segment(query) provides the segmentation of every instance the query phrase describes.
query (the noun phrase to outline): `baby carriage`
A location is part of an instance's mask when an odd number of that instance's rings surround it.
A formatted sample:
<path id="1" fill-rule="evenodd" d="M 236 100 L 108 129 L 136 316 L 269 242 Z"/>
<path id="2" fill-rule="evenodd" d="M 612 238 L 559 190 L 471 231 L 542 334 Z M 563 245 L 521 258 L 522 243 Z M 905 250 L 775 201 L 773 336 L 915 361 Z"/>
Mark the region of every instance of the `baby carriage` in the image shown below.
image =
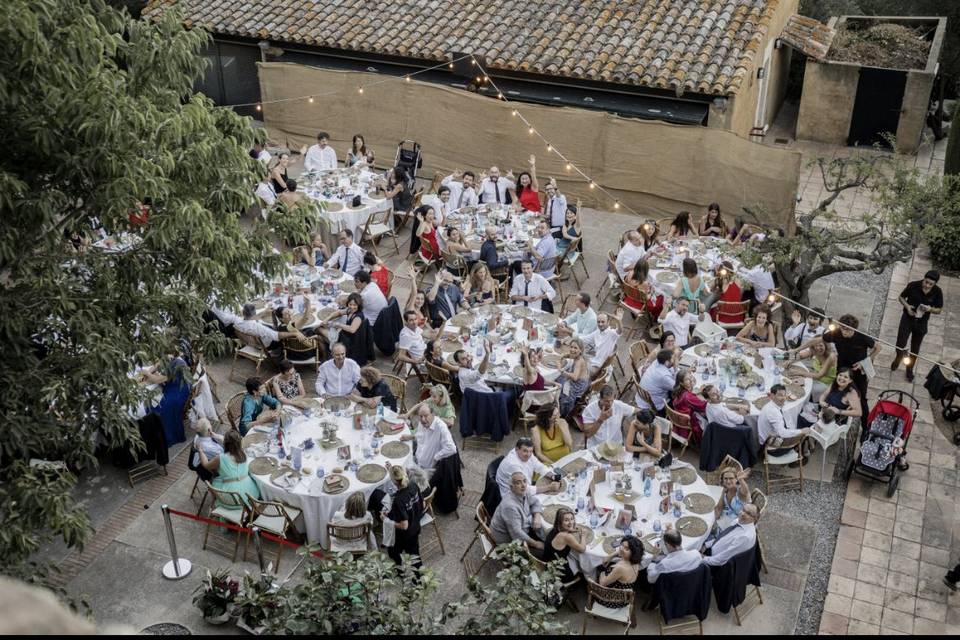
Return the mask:
<path id="1" fill-rule="evenodd" d="M 906 447 L 920 404 L 911 394 L 897 390 L 886 390 L 881 392 L 878 401 L 869 414 L 859 452 L 853 456 L 846 469 L 846 476 L 848 480 L 854 472 L 871 479 L 888 483 L 887 496 L 891 498 L 898 488 L 901 471 L 905 471 L 909 466 L 906 461 Z M 909 406 L 905 405 L 905 400 L 909 400 Z"/>
<path id="2" fill-rule="evenodd" d="M 422 166 L 421 146 L 416 142 L 412 140 L 401 140 L 398 145 L 394 166 L 402 168 L 408 177 L 409 186 L 413 189 L 417 176 L 417 172 Z"/>

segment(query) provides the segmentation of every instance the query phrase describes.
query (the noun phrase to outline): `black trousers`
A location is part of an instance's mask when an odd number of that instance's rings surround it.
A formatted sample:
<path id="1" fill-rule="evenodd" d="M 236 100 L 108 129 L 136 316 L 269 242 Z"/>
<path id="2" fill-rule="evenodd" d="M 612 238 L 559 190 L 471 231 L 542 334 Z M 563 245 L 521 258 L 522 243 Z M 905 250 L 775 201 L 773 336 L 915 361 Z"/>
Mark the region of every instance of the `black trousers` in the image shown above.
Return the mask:
<path id="1" fill-rule="evenodd" d="M 406 553 L 415 557 L 414 565 L 419 569 L 422 565 L 420 558 L 419 539 L 419 532 L 415 535 L 408 535 L 404 532 L 397 530 L 394 545 L 388 549 L 388 555 L 396 564 L 401 565 L 401 554 Z"/>
<path id="2" fill-rule="evenodd" d="M 954 583 L 960 582 L 960 564 L 957 564 L 951 569 L 947 571 L 946 578 L 947 580 Z"/>
<path id="3" fill-rule="evenodd" d="M 868 386 L 868 379 L 866 375 L 860 371 L 852 370 L 852 384 L 856 389 L 860 397 L 861 411 L 861 440 L 862 442 L 867 431 L 867 419 L 869 411 L 867 398 Z"/>
<path id="4" fill-rule="evenodd" d="M 910 352 L 914 354 L 918 354 L 924 337 L 928 331 L 927 323 L 917 318 L 911 318 L 905 313 L 901 315 L 896 342 L 897 350 L 895 362 L 899 363 L 907 353 L 905 349 L 908 338 L 910 339 Z M 913 357 L 907 367 L 908 370 L 912 370 L 916 363 L 916 357 Z"/>

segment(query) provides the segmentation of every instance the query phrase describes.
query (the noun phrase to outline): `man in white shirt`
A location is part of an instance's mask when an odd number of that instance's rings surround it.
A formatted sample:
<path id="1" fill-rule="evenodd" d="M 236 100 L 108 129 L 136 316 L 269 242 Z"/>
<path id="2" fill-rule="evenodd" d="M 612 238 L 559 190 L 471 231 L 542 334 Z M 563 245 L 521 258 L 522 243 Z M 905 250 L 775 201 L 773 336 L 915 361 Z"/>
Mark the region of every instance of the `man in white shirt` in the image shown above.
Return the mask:
<path id="1" fill-rule="evenodd" d="M 546 207 L 544 212 L 546 221 L 547 221 L 555 238 L 560 239 L 562 236 L 562 229 L 566 221 L 567 201 L 565 196 L 559 192 L 558 187 L 552 178 L 544 188 L 547 198 Z"/>
<path id="2" fill-rule="evenodd" d="M 540 239 L 530 253 L 534 260 L 536 272 L 545 278 L 548 278 L 554 275 L 557 256 L 556 240 L 552 235 L 549 227 L 546 221 L 542 220 L 538 223 L 538 232 Z"/>
<path id="3" fill-rule="evenodd" d="M 572 336 L 577 337 L 591 334 L 597 330 L 597 314 L 591 307 L 591 295 L 585 292 L 580 292 L 577 297 L 576 309 L 565 318 L 558 322 L 556 330 L 559 335 L 564 336 Z"/>
<path id="4" fill-rule="evenodd" d="M 427 194 L 422 197 L 422 204 L 430 206 L 434 209 L 436 226 L 438 229 L 444 227 L 444 222 L 451 214 L 455 208 L 454 204 L 451 201 L 451 188 L 447 186 L 440 186 L 436 195 Z"/>
<path id="5" fill-rule="evenodd" d="M 316 394 L 321 397 L 331 396 L 338 397 L 345 397 L 350 395 L 360 378 L 360 367 L 355 361 L 346 357 L 346 347 L 340 343 L 335 343 L 331 350 L 332 357 L 321 365 L 318 371 L 316 382 Z"/>
<path id="6" fill-rule="evenodd" d="M 334 149 L 328 145 L 329 134 L 320 131 L 317 135 L 317 144 L 312 145 L 306 152 L 304 160 L 304 167 L 306 172 L 329 170 L 337 168 L 338 164 L 336 153 Z"/>
<path id="7" fill-rule="evenodd" d="M 824 311 L 819 308 L 814 308 L 804 319 L 803 314 L 799 309 L 794 309 L 791 315 L 792 325 L 784 330 L 784 339 L 788 349 L 795 349 L 806 343 L 813 338 L 821 335 L 824 331 L 822 324 L 824 316 Z"/>
<path id="8" fill-rule="evenodd" d="M 554 300 L 556 292 L 547 280 L 542 276 L 533 272 L 533 266 L 531 260 L 524 260 L 521 265 L 522 276 L 514 278 L 511 290 L 511 300 L 516 304 L 533 308 L 539 310 L 543 310 L 542 300 Z"/>
<path id="9" fill-rule="evenodd" d="M 597 329 L 593 332 L 579 337 L 591 355 L 588 364 L 593 375 L 606 361 L 615 350 L 620 336 L 615 329 L 610 326 L 608 313 L 597 314 Z"/>
<path id="10" fill-rule="evenodd" d="M 210 307 L 211 311 L 225 328 L 230 327 L 243 320 L 242 318 L 231 311 L 223 309 L 215 305 Z"/>
<path id="11" fill-rule="evenodd" d="M 659 320 L 663 327 L 663 331 L 670 331 L 674 334 L 676 347 L 683 349 L 689 343 L 691 330 L 698 322 L 705 318 L 702 310 L 698 316 L 689 312 L 689 299 L 681 297 L 674 301 L 674 309 L 669 310 L 666 304 Z"/>
<path id="12" fill-rule="evenodd" d="M 487 176 L 482 181 L 480 187 L 480 201 L 487 204 L 496 203 L 507 204 L 507 192 L 515 188 L 515 184 L 511 179 L 513 173 L 508 173 L 506 177 L 501 177 L 497 166 L 491 167 Z"/>
<path id="13" fill-rule="evenodd" d="M 435 416 L 432 409 L 424 402 L 418 410 L 419 424 L 415 434 L 402 435 L 400 440 L 416 440 L 415 459 L 418 465 L 429 473 L 435 469 L 439 461 L 457 453 L 456 446 L 448 427 L 439 417 Z"/>
<path id="14" fill-rule="evenodd" d="M 761 446 L 768 442 L 772 446 L 778 446 L 781 440 L 795 436 L 809 433 L 809 429 L 796 429 L 787 425 L 782 409 L 787 399 L 786 387 L 781 384 L 774 384 L 769 391 L 770 401 L 762 408 L 758 417 L 758 439 Z M 768 451 L 769 455 L 777 456 L 787 452 L 791 449 L 773 449 Z"/>
<path id="15" fill-rule="evenodd" d="M 648 393 L 653 403 L 652 407 L 647 403 L 639 392 L 635 395 L 635 402 L 638 408 L 650 408 L 662 416 L 667 398 L 675 385 L 676 377 L 676 372 L 670 365 L 673 358 L 673 351 L 669 349 L 661 349 L 657 354 L 656 361 L 646 368 L 640 380 L 640 387 Z"/>
<path id="16" fill-rule="evenodd" d="M 255 195 L 262 201 L 264 208 L 271 208 L 277 203 L 277 194 L 269 179 L 259 181 L 255 190 Z"/>
<path id="17" fill-rule="evenodd" d="M 488 367 L 490 354 L 493 348 L 491 341 L 488 339 L 484 339 L 485 348 L 482 360 L 478 368 L 473 369 L 473 357 L 470 352 L 462 349 L 458 350 L 453 356 L 459 367 L 458 376 L 459 382 L 462 390 L 472 389 L 481 392 L 492 392 L 493 390 L 485 381 L 483 377 L 486 372 Z"/>
<path id="18" fill-rule="evenodd" d="M 756 303 L 768 303 L 767 299 L 770 292 L 775 286 L 771 272 L 766 269 L 763 264 L 759 264 L 742 273 L 745 280 L 752 285 L 754 299 Z"/>
<path id="19" fill-rule="evenodd" d="M 256 319 L 256 307 L 253 303 L 248 303 L 243 306 L 242 311 L 243 319 L 233 325 L 235 330 L 258 338 L 263 347 L 269 351 L 280 349 L 279 339 L 293 337 L 300 334 L 293 332 L 279 332 L 264 324 Z"/>
<path id="20" fill-rule="evenodd" d="M 624 418 L 632 416 L 635 411 L 633 407 L 615 398 L 615 389 L 609 385 L 604 385 L 601 389 L 599 399 L 594 401 L 587 405 L 582 414 L 582 418 L 584 425 L 584 434 L 587 439 L 586 447 L 595 447 L 605 442 L 624 443 L 624 437 L 622 426 Z"/>
<path id="21" fill-rule="evenodd" d="M 255 142 L 250 152 L 251 157 L 258 160 L 264 164 L 265 166 L 268 165 L 272 157 L 270 153 L 265 150 L 263 143 L 258 141 Z"/>
<path id="22" fill-rule="evenodd" d="M 514 473 L 519 472 L 525 476 L 529 485 L 528 492 L 534 494 L 538 492 L 533 480 L 534 473 L 541 477 L 554 474 L 552 469 L 539 460 L 534 454 L 533 441 L 528 437 L 520 437 L 517 442 L 514 449 L 505 456 L 497 470 L 496 481 L 500 489 L 501 496 L 505 496 L 511 490 L 511 478 Z M 554 491 L 560 488 L 560 484 L 553 481 L 547 491 Z"/>
<path id="23" fill-rule="evenodd" d="M 616 268 L 621 278 L 624 278 L 633 268 L 638 261 L 644 256 L 645 252 L 643 248 L 641 235 L 635 230 L 631 230 L 627 236 L 627 241 L 619 251 L 616 261 Z"/>
<path id="24" fill-rule="evenodd" d="M 194 440 L 194 444 L 198 450 L 202 450 L 207 459 L 211 460 L 224 452 L 223 443 L 223 436 L 213 431 L 210 421 L 206 418 L 200 418 L 192 425 L 197 434 Z M 199 452 L 194 457 L 194 465 L 199 467 Z"/>
<path id="25" fill-rule="evenodd" d="M 352 276 L 363 268 L 363 261 L 364 251 L 353 241 L 353 232 L 349 229 L 345 229 L 340 232 L 338 237 L 339 245 L 337 249 L 330 258 L 323 266 L 330 268 L 338 268 L 345 273 Z"/>
<path id="26" fill-rule="evenodd" d="M 379 286 L 371 281 L 370 274 L 366 271 L 361 269 L 354 274 L 355 287 L 360 294 L 363 304 L 363 314 L 372 328 L 375 324 L 381 312 L 388 304 L 387 300 Z"/>
<path id="27" fill-rule="evenodd" d="M 738 518 L 738 523 L 726 529 L 715 539 L 708 539 L 705 543 L 705 553 L 702 559 L 705 564 L 712 566 L 720 566 L 727 563 L 730 559 L 755 547 L 756 543 L 756 524 L 759 513 L 756 504 L 749 503 L 744 505 Z"/>
<path id="28" fill-rule="evenodd" d="M 708 424 L 716 424 L 726 427 L 734 427 L 743 425 L 749 416 L 749 409 L 743 405 L 738 411 L 732 410 L 725 405 L 718 388 L 712 385 L 708 385 L 704 389 L 707 393 L 708 401 L 705 413 Z"/>
<path id="29" fill-rule="evenodd" d="M 399 335 L 398 348 L 398 353 L 397 357 L 399 361 L 407 363 L 417 369 L 423 362 L 426 349 L 426 344 L 423 337 L 423 332 L 417 325 L 417 319 L 416 312 L 412 310 L 406 310 L 404 313 L 404 326 Z"/>
<path id="30" fill-rule="evenodd" d="M 653 561 L 647 568 L 647 575 L 649 583 L 654 584 L 661 575 L 673 572 L 683 572 L 692 570 L 698 567 L 703 561 L 700 553 L 695 549 L 686 550 L 682 549 L 682 535 L 677 531 L 672 529 L 672 524 L 667 523 L 667 528 L 662 537 L 666 553 L 654 556 Z"/>
<path id="31" fill-rule="evenodd" d="M 441 184 L 450 189 L 450 204 L 454 210 L 467 206 L 471 206 L 476 207 L 479 203 L 479 198 L 475 189 L 476 177 L 472 171 L 457 172 L 443 179 Z"/>

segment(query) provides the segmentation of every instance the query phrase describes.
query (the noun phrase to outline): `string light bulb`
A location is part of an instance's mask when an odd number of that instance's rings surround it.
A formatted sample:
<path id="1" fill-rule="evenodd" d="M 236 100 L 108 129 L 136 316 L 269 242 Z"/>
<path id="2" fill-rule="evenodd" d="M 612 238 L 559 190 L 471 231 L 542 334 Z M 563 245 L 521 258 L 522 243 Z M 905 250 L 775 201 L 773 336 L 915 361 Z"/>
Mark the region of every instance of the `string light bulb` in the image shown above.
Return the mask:
<path id="1" fill-rule="evenodd" d="M 553 149 L 552 145 L 548 144 L 547 147 L 547 151 L 552 153 Z"/>
<path id="2" fill-rule="evenodd" d="M 617 210 L 620 208 L 620 204 L 619 201 L 615 201 L 614 204 L 614 209 Z"/>
<path id="3" fill-rule="evenodd" d="M 652 229 L 649 223 L 645 223 L 643 226 L 644 231 L 648 233 L 650 233 Z M 725 275 L 725 270 L 721 270 L 721 275 Z"/>
<path id="4" fill-rule="evenodd" d="M 837 329 L 837 325 L 831 322 L 828 326 L 828 331 L 833 332 Z"/>
<path id="5" fill-rule="evenodd" d="M 566 167 L 566 171 L 568 171 L 568 172 L 572 170 L 572 165 L 569 163 L 567 163 L 565 169 Z"/>
<path id="6" fill-rule="evenodd" d="M 767 301 L 768 303 L 772 304 L 776 301 L 777 297 L 775 293 L 771 292 L 768 296 Z"/>
<path id="7" fill-rule="evenodd" d="M 909 367 L 910 366 L 912 361 L 911 360 L 910 356 L 904 356 L 903 360 L 902 358 L 902 363 L 907 366 Z"/>
<path id="8" fill-rule="evenodd" d="M 477 64 L 475 59 L 471 58 L 471 65 L 474 66 Z"/>
<path id="9" fill-rule="evenodd" d="M 529 127 L 528 132 L 531 135 L 535 133 L 535 129 L 533 127 Z"/>
<path id="10" fill-rule="evenodd" d="M 518 112 L 517 110 L 513 110 L 511 115 L 515 117 L 518 116 Z"/>
<path id="11" fill-rule="evenodd" d="M 725 276 L 727 275 L 727 271 L 725 268 L 721 268 L 719 272 L 720 277 L 721 276 Z M 648 225 L 645 225 L 645 230 L 647 230 Z"/>
<path id="12" fill-rule="evenodd" d="M 475 79 L 478 84 L 481 82 L 482 78 L 480 76 L 476 76 L 476 78 Z"/>
<path id="13" fill-rule="evenodd" d="M 405 75 L 405 81 L 409 83 L 410 81 L 411 83 L 411 78 L 408 74 L 406 77 Z"/>
<path id="14" fill-rule="evenodd" d="M 261 110 L 262 112 L 262 106 L 259 104 L 257 104 L 256 107 L 256 111 L 260 112 Z"/>
<path id="15" fill-rule="evenodd" d="M 451 62 L 452 63 L 448 63 L 450 64 L 448 65 L 450 69 L 453 69 L 454 68 L 454 64 Z"/>
<path id="16" fill-rule="evenodd" d="M 483 78 L 484 83 L 485 82 L 489 82 L 490 78 L 489 77 L 485 75 Z"/>
<path id="17" fill-rule="evenodd" d="M 358 87 L 358 93 L 362 95 L 364 92 L 363 87 Z"/>
<path id="18" fill-rule="evenodd" d="M 595 189 L 596 185 L 595 182 L 591 181 L 589 184 L 589 188 L 591 189 Z"/>
<path id="19" fill-rule="evenodd" d="M 312 104 L 314 101 L 313 95 L 308 98 L 308 102 Z"/>
<path id="20" fill-rule="evenodd" d="M 500 99 L 504 99 L 504 98 L 503 94 L 498 92 L 498 98 Z"/>

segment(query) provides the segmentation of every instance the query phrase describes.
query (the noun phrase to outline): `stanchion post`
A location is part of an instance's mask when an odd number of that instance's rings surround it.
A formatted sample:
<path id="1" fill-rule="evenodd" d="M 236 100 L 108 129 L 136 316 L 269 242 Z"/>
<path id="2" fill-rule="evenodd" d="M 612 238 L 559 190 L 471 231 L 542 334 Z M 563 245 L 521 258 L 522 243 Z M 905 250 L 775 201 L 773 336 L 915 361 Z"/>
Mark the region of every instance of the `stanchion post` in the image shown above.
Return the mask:
<path id="1" fill-rule="evenodd" d="M 192 569 L 192 564 L 188 559 L 180 558 L 177 551 L 171 518 L 168 505 L 164 504 L 160 507 L 163 515 L 167 538 L 171 556 L 172 559 L 163 566 L 162 571 L 165 578 L 172 580 L 179 580 L 189 575 Z"/>
<path id="2" fill-rule="evenodd" d="M 258 560 L 259 567 L 261 575 L 266 573 L 265 563 L 260 535 L 260 528 L 255 526 L 251 527 L 251 531 Z"/>

